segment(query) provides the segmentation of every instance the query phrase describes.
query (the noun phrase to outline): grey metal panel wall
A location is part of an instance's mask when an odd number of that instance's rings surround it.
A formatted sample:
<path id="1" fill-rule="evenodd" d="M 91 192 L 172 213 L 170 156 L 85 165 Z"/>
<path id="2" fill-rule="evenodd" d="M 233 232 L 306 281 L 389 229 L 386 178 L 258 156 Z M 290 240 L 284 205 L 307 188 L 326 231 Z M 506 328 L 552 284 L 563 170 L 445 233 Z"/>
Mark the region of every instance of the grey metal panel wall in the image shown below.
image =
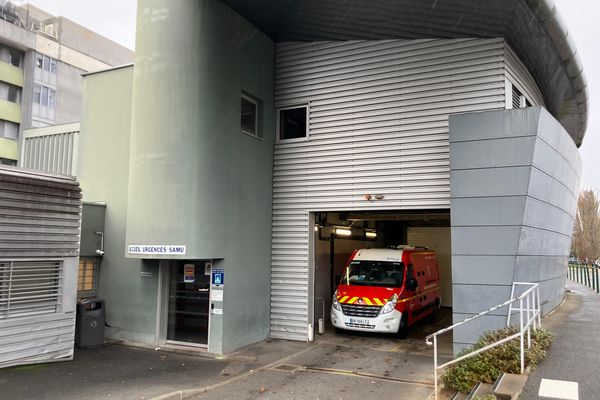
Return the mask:
<path id="1" fill-rule="evenodd" d="M 77 176 L 79 123 L 26 130 L 23 133 L 23 148 L 20 162 L 20 166 L 30 169 L 57 174 Z"/>
<path id="2" fill-rule="evenodd" d="M 506 66 L 505 64 L 506 78 L 518 88 L 530 101 L 533 106 L 545 106 L 543 96 L 535 81 L 529 72 L 513 50 L 506 43 L 505 48 L 505 58 Z"/>
<path id="3" fill-rule="evenodd" d="M 309 309 L 309 247 L 308 216 L 309 211 L 450 208 L 448 114 L 503 109 L 505 80 L 503 39 L 465 39 L 447 40 L 435 39 L 293 43 L 282 43 L 277 46 L 275 99 L 277 107 L 309 104 L 309 140 L 280 142 L 275 146 L 274 165 L 271 308 L 271 337 L 305 340 Z M 385 195 L 382 200 L 369 202 L 363 200 L 366 193 Z"/>
<path id="4" fill-rule="evenodd" d="M 451 116 L 451 156 L 453 315 L 456 322 L 509 299 L 512 282 L 516 281 L 539 282 L 544 314 L 553 309 L 563 298 L 567 258 L 569 254 L 580 179 L 581 160 L 574 142 L 556 120 L 542 107 L 532 107 L 524 109 Z M 474 342 L 483 331 L 501 327 L 506 324 L 507 309 L 501 309 L 487 316 L 480 322 L 459 327 L 454 334 L 455 350 Z"/>
<path id="5" fill-rule="evenodd" d="M 59 262 L 61 266 L 60 291 L 57 312 L 50 314 L 37 315 L 0 319 L 0 367 L 72 358 L 73 352 L 77 274 L 79 243 L 79 229 L 81 206 L 81 195 L 78 183 L 73 179 L 0 166 L 0 262 L 36 260 L 38 264 Z M 6 290 L 0 297 L 6 305 Z"/>
<path id="6" fill-rule="evenodd" d="M 0 368 L 12 366 L 70 358 L 73 354 L 75 322 L 75 312 L 62 313 L 0 321 Z"/>
<path id="7" fill-rule="evenodd" d="M 78 256 L 79 250 L 79 232 L 81 207 L 81 194 L 78 183 L 71 179 L 64 179 L 59 177 L 25 172 L 1 166 L 0 171 L 0 257 L 8 259 L 58 256 L 63 257 Z"/>

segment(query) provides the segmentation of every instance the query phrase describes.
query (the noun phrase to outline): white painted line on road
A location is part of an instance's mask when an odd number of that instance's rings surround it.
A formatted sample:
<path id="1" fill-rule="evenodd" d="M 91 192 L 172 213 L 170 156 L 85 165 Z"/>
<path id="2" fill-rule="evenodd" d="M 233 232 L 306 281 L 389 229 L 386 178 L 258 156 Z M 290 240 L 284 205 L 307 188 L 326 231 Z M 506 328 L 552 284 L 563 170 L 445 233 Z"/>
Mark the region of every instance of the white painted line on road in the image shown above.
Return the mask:
<path id="1" fill-rule="evenodd" d="M 579 400 L 578 387 L 578 382 L 546 379 L 542 379 L 539 390 L 538 395 L 540 399 L 555 400 Z"/>

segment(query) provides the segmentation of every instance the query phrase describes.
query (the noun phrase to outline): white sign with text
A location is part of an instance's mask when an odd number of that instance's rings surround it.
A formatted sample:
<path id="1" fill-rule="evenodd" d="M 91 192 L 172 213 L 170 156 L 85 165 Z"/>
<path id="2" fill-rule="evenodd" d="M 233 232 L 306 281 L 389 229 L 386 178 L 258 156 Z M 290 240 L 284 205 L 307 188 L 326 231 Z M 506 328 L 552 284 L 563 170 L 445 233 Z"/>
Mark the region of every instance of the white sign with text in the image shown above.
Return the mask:
<path id="1" fill-rule="evenodd" d="M 186 245 L 128 245 L 128 253 L 136 255 L 186 255 Z"/>

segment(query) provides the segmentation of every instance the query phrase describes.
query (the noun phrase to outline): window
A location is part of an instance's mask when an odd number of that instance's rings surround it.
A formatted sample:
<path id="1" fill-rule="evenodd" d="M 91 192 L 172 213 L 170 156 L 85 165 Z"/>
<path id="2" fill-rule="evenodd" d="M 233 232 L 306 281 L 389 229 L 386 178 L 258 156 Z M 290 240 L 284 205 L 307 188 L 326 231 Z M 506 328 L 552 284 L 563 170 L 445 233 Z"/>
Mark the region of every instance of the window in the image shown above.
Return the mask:
<path id="1" fill-rule="evenodd" d="M 42 69 L 46 71 L 49 71 L 50 69 L 50 58 L 46 56 L 43 56 L 43 62 Z"/>
<path id="2" fill-rule="evenodd" d="M 258 137 L 262 137 L 259 133 L 258 126 L 258 102 L 255 100 L 247 96 L 242 94 L 241 99 L 241 132 Z"/>
<path id="3" fill-rule="evenodd" d="M 19 125 L 9 121 L 0 121 L 0 137 L 2 137 L 15 140 L 17 139 L 18 131 L 18 126 Z"/>
<path id="4" fill-rule="evenodd" d="M 40 104 L 41 100 L 41 86 L 36 84 L 34 85 L 34 89 L 33 102 L 36 104 Z"/>
<path id="5" fill-rule="evenodd" d="M 48 92 L 49 88 L 44 86 L 42 86 L 41 89 L 41 103 L 39 103 L 43 106 L 48 106 Z"/>
<path id="6" fill-rule="evenodd" d="M 56 105 L 56 91 L 48 87 L 42 85 L 34 84 L 33 103 L 35 104 L 39 104 L 42 106 L 54 109 Z"/>
<path id="7" fill-rule="evenodd" d="M 513 109 L 521 108 L 521 98 L 523 97 L 520 91 L 513 85 L 512 88 L 512 103 Z"/>
<path id="8" fill-rule="evenodd" d="M 7 100 L 14 103 L 19 103 L 19 92 L 20 92 L 18 87 L 12 85 L 8 85 L 8 89 Z"/>
<path id="9" fill-rule="evenodd" d="M 40 54 L 36 54 L 36 67 L 41 69 L 43 65 L 43 56 Z"/>
<path id="10" fill-rule="evenodd" d="M 49 314 L 60 312 L 61 297 L 62 263 L 58 261 L 9 261 L 0 263 L 0 320 L 5 319 L 43 314 Z"/>
<path id="11" fill-rule="evenodd" d="M 10 62 L 13 66 L 20 67 L 21 63 L 21 55 L 18 51 L 14 50 L 11 50 L 10 53 Z"/>
<path id="12" fill-rule="evenodd" d="M 363 260 L 359 261 L 352 261 L 346 270 L 342 280 L 342 284 L 357 286 L 373 286 L 396 287 L 401 287 L 403 279 L 404 268 L 404 264 L 400 262 L 370 261 Z"/>
<path id="13" fill-rule="evenodd" d="M 508 86 L 510 89 L 510 104 L 507 104 L 507 108 L 517 109 L 522 108 L 531 107 L 531 103 L 519 89 L 509 81 Z M 507 92 L 509 90 L 507 87 Z"/>
<path id="14" fill-rule="evenodd" d="M 57 60 L 53 59 L 50 59 L 50 72 L 52 73 L 56 73 L 57 71 Z"/>
<path id="15" fill-rule="evenodd" d="M 284 140 L 306 138 L 307 136 L 307 115 L 308 111 L 306 106 L 289 108 L 279 110 L 278 120 L 279 118 L 279 134 L 278 136 L 279 140 Z"/>
<path id="16" fill-rule="evenodd" d="M 97 261 L 93 259 L 82 259 L 79 261 L 78 284 L 77 290 L 79 295 L 94 295 L 97 289 L 98 265 Z"/>
<path id="17" fill-rule="evenodd" d="M 55 90 L 51 89 L 49 89 L 48 92 L 48 107 L 54 109 L 55 107 L 56 98 L 56 94 Z"/>

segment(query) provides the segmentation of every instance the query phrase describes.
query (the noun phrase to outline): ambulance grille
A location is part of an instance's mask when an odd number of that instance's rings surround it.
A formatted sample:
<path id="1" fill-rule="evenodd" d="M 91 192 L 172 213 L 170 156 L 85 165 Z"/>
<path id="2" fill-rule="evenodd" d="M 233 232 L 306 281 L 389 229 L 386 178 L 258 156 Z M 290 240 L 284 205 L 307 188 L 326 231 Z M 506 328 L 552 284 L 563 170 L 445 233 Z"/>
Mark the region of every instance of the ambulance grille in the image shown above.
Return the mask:
<path id="1" fill-rule="evenodd" d="M 357 304 L 341 304 L 342 310 L 344 315 L 351 316 L 362 317 L 366 317 L 370 318 L 377 317 L 382 306 L 355 305 Z"/>

